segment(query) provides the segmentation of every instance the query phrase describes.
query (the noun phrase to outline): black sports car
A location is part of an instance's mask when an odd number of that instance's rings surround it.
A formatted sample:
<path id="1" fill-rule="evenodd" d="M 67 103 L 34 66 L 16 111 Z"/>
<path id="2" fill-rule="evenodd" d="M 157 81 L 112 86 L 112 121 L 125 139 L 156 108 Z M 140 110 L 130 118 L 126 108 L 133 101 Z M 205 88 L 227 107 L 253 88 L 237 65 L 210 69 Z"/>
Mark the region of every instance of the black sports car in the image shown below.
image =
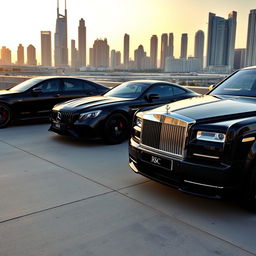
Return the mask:
<path id="1" fill-rule="evenodd" d="M 64 135 L 71 135 L 78 138 L 83 137 L 103 137 L 108 143 L 113 144 L 119 143 L 127 138 L 130 130 L 131 120 L 134 113 L 137 109 L 142 107 L 160 105 L 182 99 L 198 96 L 198 94 L 190 90 L 175 84 L 161 81 L 147 80 L 134 81 L 126 82 L 114 88 L 106 93 L 102 96 L 83 98 L 66 102 L 59 104 L 54 107 L 50 116 L 51 125 L 49 130 Z"/>
<path id="2" fill-rule="evenodd" d="M 84 79 L 67 77 L 37 77 L 25 81 L 7 90 L 0 90 L 0 128 L 6 127 L 14 119 L 22 120 L 38 118 L 47 118 L 52 108 L 55 104 L 75 98 L 94 95 L 99 95 L 109 90 L 107 87 Z"/>

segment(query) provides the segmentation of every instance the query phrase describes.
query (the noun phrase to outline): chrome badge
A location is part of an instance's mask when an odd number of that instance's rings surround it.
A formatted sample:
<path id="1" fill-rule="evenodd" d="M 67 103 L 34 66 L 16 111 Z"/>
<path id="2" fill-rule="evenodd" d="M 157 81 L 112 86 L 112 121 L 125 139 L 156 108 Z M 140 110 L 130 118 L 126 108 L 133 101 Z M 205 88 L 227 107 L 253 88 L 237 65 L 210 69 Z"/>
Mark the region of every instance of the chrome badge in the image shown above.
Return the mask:
<path id="1" fill-rule="evenodd" d="M 61 121 L 61 116 L 62 118 L 61 112 L 58 112 L 57 115 L 57 121 Z"/>

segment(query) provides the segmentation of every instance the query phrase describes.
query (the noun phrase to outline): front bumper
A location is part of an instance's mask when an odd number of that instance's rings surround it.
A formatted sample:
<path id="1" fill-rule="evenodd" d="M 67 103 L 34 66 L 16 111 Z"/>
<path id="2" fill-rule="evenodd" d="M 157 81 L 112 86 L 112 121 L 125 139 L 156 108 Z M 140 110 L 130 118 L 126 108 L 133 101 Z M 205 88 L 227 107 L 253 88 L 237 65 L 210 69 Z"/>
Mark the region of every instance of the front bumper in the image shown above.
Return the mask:
<path id="1" fill-rule="evenodd" d="M 151 179 L 176 188 L 185 192 L 204 196 L 217 198 L 234 191 L 238 186 L 237 170 L 228 165 L 221 164 L 219 165 L 209 165 L 196 163 L 188 160 L 175 158 L 168 156 L 166 156 L 145 148 L 131 139 L 129 147 L 129 165 L 133 171 Z"/>

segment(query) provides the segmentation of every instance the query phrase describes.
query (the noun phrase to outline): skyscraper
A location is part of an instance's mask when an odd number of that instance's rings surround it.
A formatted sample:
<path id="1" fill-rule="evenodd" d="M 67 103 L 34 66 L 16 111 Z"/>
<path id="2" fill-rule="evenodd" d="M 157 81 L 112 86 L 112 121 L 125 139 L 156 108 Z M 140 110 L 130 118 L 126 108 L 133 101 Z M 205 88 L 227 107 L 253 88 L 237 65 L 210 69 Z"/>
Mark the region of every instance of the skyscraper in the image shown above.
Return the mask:
<path id="1" fill-rule="evenodd" d="M 30 44 L 27 48 L 27 64 L 30 65 L 37 65 L 36 56 L 36 50 L 34 46 Z"/>
<path id="2" fill-rule="evenodd" d="M 11 57 L 11 50 L 5 46 L 4 45 L 1 49 L 1 64 L 7 65 L 12 64 Z"/>
<path id="3" fill-rule="evenodd" d="M 78 68 L 78 51 L 75 45 L 75 40 L 71 40 L 71 67 L 75 69 Z"/>
<path id="4" fill-rule="evenodd" d="M 92 66 L 99 67 L 109 67 L 109 46 L 107 42 L 107 39 L 101 40 L 103 39 L 98 39 L 94 41 L 94 42 L 92 50 L 90 48 L 90 57 L 91 61 L 90 65 Z"/>
<path id="5" fill-rule="evenodd" d="M 19 44 L 17 51 L 17 64 L 20 65 L 24 65 L 24 46 L 23 48 L 22 44 Z"/>
<path id="6" fill-rule="evenodd" d="M 234 11 L 228 15 L 228 19 L 226 19 L 219 17 L 212 13 L 209 13 L 208 30 L 208 35 L 207 56 L 207 66 L 227 66 L 231 69 L 233 68 L 234 60 L 234 51 L 236 31 L 236 27 L 237 13 Z"/>
<path id="7" fill-rule="evenodd" d="M 204 52 L 204 32 L 202 30 L 198 30 L 195 35 L 195 40 L 194 53 L 194 57 L 198 58 L 200 63 L 200 67 L 202 71 L 203 68 L 203 64 Z"/>
<path id="8" fill-rule="evenodd" d="M 169 33 L 169 37 L 168 50 L 168 57 L 174 58 L 174 37 L 173 33 Z"/>
<path id="9" fill-rule="evenodd" d="M 246 66 L 249 66 L 256 65 L 256 9 L 254 9 L 250 11 L 248 22 L 247 42 L 246 55 Z"/>
<path id="10" fill-rule="evenodd" d="M 165 32 L 163 35 L 162 33 L 161 40 L 161 54 L 160 58 L 161 56 L 160 63 L 160 69 L 164 70 L 165 68 L 165 63 L 168 51 L 167 49 L 168 45 L 168 36 Z"/>
<path id="11" fill-rule="evenodd" d="M 46 66 L 52 66 L 52 54 L 51 37 L 51 31 L 41 31 L 41 65 Z"/>
<path id="12" fill-rule="evenodd" d="M 112 50 L 111 53 L 111 68 L 114 69 L 118 68 L 120 66 L 121 62 L 121 52 L 119 51 Z"/>
<path id="13" fill-rule="evenodd" d="M 245 67 L 245 63 L 246 49 L 244 48 L 238 48 L 240 49 L 235 49 L 234 60 L 234 69 L 237 69 L 235 70 Z"/>
<path id="14" fill-rule="evenodd" d="M 181 51 L 180 58 L 182 58 L 187 59 L 187 55 L 188 39 L 188 35 L 187 33 L 183 33 L 181 37 Z"/>
<path id="15" fill-rule="evenodd" d="M 84 19 L 80 19 L 79 23 L 78 32 L 78 50 L 79 66 L 81 67 L 86 66 L 86 30 L 85 23 Z"/>
<path id="16" fill-rule="evenodd" d="M 130 36 L 127 34 L 125 34 L 124 37 L 124 43 L 123 58 L 123 62 L 126 69 L 128 68 L 129 60 L 129 56 L 130 40 Z"/>
<path id="17" fill-rule="evenodd" d="M 55 66 L 58 67 L 64 67 L 68 65 L 68 57 L 67 38 L 67 17 L 66 0 L 65 1 L 65 15 L 60 14 L 59 11 L 59 0 L 57 0 L 57 18 L 56 22 L 55 41 Z"/>
<path id="18" fill-rule="evenodd" d="M 158 39 L 156 35 L 152 35 L 150 42 L 150 67 L 153 69 L 157 69 L 157 60 L 158 44 Z"/>
<path id="19" fill-rule="evenodd" d="M 135 50 L 134 54 L 135 66 L 137 70 L 143 70 L 145 67 L 145 63 L 144 65 L 146 54 L 145 50 L 144 52 L 144 47 L 141 45 L 140 44 L 137 50 Z"/>

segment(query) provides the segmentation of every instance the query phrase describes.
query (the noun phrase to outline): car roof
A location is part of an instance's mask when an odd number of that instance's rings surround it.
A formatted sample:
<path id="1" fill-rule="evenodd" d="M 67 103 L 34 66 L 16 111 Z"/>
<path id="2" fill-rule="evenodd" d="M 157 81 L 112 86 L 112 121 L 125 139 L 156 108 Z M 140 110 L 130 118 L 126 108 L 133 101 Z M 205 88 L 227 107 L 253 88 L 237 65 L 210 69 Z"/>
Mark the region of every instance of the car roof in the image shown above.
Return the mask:
<path id="1" fill-rule="evenodd" d="M 256 69 L 256 66 L 251 66 L 243 68 L 241 70 Z"/>
<path id="2" fill-rule="evenodd" d="M 86 80 L 88 80 L 81 77 L 73 76 L 35 76 L 37 77 L 32 77 L 33 80 L 33 78 L 37 79 L 41 79 L 44 80 L 58 78 L 70 78 L 75 79 Z M 88 81 L 90 81 L 89 79 Z"/>
<path id="3" fill-rule="evenodd" d="M 150 84 L 150 85 L 158 83 L 163 83 L 170 84 L 182 87 L 183 86 L 178 85 L 178 84 L 167 81 L 159 80 L 151 80 L 143 79 L 141 80 L 137 80 L 125 81 L 128 82 L 137 83 Z"/>

